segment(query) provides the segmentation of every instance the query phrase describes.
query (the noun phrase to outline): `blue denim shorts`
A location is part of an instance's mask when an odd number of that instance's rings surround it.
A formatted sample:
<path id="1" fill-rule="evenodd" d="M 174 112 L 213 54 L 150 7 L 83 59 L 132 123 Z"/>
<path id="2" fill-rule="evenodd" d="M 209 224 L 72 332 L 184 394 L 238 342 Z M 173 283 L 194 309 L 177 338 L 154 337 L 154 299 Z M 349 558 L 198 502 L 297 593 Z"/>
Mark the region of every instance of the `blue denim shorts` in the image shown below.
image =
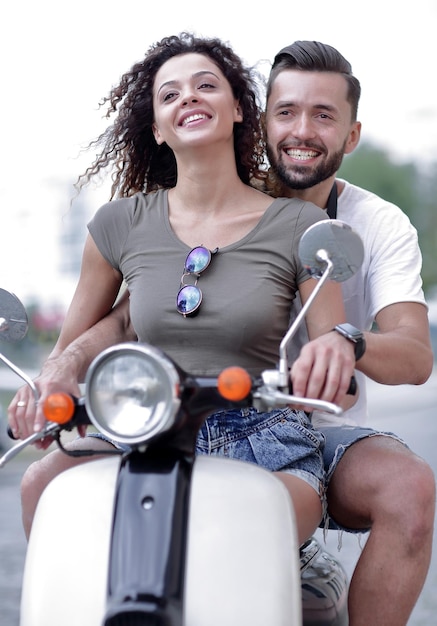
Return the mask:
<path id="1" fill-rule="evenodd" d="M 344 425 L 342 426 L 321 426 L 317 429 L 324 435 L 325 443 L 323 450 L 323 455 L 324 467 L 326 474 L 326 488 L 328 487 L 329 481 L 346 451 L 354 444 L 363 439 L 376 436 L 383 436 L 392 438 L 398 441 L 407 447 L 404 441 L 392 432 L 375 430 L 371 428 Z M 360 530 L 347 528 L 343 527 L 327 514 L 327 517 L 321 526 L 326 528 L 354 533 L 360 533 L 369 531 L 371 529 L 365 528 Z"/>
<path id="2" fill-rule="evenodd" d="M 197 439 L 196 454 L 219 455 L 256 464 L 274 472 L 286 472 L 297 476 L 312 486 L 323 501 L 324 495 L 325 477 L 322 454 L 324 443 L 324 436 L 320 431 L 314 429 L 307 415 L 303 412 L 285 408 L 263 413 L 253 408 L 245 408 L 219 412 L 210 416 L 202 426 Z"/>

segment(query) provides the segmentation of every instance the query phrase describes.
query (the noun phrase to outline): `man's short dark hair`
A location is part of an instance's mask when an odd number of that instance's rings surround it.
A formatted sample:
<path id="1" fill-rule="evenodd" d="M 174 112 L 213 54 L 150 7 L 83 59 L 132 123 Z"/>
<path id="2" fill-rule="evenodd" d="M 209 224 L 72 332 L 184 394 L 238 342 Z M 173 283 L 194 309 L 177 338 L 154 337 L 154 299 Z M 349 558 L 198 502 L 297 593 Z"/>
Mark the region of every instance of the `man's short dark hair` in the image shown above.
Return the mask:
<path id="1" fill-rule="evenodd" d="M 347 85 L 347 100 L 351 104 L 353 121 L 356 121 L 359 101 L 361 93 L 361 88 L 358 79 L 353 75 L 351 64 L 332 46 L 315 41 L 295 41 L 294 43 L 283 48 L 275 57 L 268 81 L 267 88 L 267 99 L 269 98 L 274 80 L 281 71 L 289 69 L 301 71 L 329 72 L 341 74 L 345 78 Z"/>

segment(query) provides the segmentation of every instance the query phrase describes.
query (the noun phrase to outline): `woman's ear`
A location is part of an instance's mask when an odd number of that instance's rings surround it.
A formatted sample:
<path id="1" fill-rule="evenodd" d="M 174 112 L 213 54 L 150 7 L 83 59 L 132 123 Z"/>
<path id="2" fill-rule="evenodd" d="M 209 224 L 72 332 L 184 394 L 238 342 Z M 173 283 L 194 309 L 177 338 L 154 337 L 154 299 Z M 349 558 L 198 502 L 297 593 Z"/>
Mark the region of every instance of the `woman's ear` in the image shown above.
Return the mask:
<path id="1" fill-rule="evenodd" d="M 235 117 L 234 122 L 242 122 L 243 120 L 243 115 L 241 106 L 239 102 L 236 103 Z"/>
<path id="2" fill-rule="evenodd" d="M 152 131 L 157 145 L 160 145 L 165 142 L 164 141 L 163 138 L 162 138 L 158 128 L 154 122 L 152 125 Z"/>

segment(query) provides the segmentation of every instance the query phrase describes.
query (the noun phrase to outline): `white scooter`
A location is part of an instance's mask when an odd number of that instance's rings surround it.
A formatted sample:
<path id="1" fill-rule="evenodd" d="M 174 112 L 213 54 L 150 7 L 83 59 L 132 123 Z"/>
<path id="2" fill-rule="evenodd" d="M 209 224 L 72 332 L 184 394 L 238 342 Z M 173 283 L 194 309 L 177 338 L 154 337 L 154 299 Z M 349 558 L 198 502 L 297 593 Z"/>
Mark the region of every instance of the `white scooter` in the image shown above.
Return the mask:
<path id="1" fill-rule="evenodd" d="M 198 378 L 182 371 L 164 353 L 146 344 L 124 343 L 104 351 L 94 360 L 87 374 L 85 396 L 73 405 L 71 398 L 55 394 L 45 406 L 48 422 L 43 430 L 12 446 L 0 460 L 0 469 L 28 445 L 49 435 L 64 449 L 60 433 L 90 421 L 96 430 L 129 447 L 130 451 L 79 465 L 59 475 L 46 487 L 38 505 L 27 550 L 22 592 L 20 626 L 249 626 L 347 625 L 347 579 L 341 566 L 312 539 L 299 549 L 291 500 L 285 487 L 272 473 L 251 464 L 225 458 L 193 455 L 197 433 L 207 416 L 223 407 L 251 405 L 263 410 L 298 402 L 339 415 L 342 409 L 330 403 L 294 397 L 290 392 L 287 347 L 323 284 L 328 279 L 343 281 L 350 277 L 362 263 L 363 250 L 360 238 L 344 223 L 334 219 L 313 225 L 301 239 L 299 255 L 309 272 L 321 280 L 280 345 L 278 369 L 264 371 L 257 381 L 238 368 L 228 368 L 217 378 Z M 8 340 L 19 339 L 26 332 L 26 314 L 16 297 L 0 289 L 0 336 Z M 0 359 L 31 386 L 36 400 L 39 394 L 32 380 L 0 353 Z"/>

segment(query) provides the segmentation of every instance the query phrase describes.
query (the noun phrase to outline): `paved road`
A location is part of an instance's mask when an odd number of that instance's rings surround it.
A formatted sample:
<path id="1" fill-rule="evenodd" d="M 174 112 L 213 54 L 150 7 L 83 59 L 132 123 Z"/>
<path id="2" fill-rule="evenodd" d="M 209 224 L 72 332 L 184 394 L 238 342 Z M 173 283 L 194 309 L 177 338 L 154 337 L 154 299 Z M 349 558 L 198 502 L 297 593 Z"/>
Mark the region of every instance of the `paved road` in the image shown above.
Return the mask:
<path id="1" fill-rule="evenodd" d="M 21 525 L 19 491 L 19 484 L 24 471 L 31 459 L 28 454 L 16 459 L 0 470 L 0 622 L 1 626 L 19 626 L 19 609 L 21 582 L 26 544 Z"/>
<path id="2" fill-rule="evenodd" d="M 437 422 L 436 418 L 437 398 L 437 370 L 427 384 L 421 387 L 410 387 L 406 386 L 391 388 L 377 386 L 372 384 L 369 388 L 371 414 L 375 425 L 385 429 L 395 431 L 406 440 L 413 449 L 430 463 L 437 476 L 437 455 L 435 451 L 437 440 Z M 20 587 L 25 551 L 25 542 L 21 527 L 19 495 L 19 483 L 25 468 L 38 453 L 27 452 L 0 470 L 0 626 L 18 626 Z M 437 585 L 437 554 L 433 559 L 424 589 L 409 622 L 409 626 L 429 626 L 437 623 L 437 596 L 435 592 Z M 350 575 L 352 571 L 359 554 L 359 547 L 354 537 L 344 535 L 343 546 L 340 557 Z M 337 556 L 337 534 L 332 532 L 328 538 L 328 549 Z"/>

